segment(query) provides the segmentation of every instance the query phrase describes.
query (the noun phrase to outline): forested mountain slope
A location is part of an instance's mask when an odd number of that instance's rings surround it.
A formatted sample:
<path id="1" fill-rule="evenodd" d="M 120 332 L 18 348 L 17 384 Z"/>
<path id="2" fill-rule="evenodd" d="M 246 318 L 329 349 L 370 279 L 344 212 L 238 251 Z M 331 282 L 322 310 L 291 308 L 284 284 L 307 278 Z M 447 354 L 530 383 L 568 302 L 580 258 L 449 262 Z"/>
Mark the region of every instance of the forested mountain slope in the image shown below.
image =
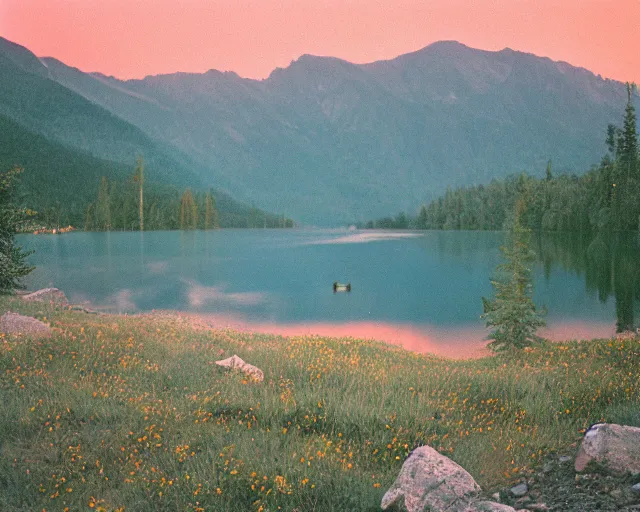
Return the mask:
<path id="1" fill-rule="evenodd" d="M 47 67 L 47 76 L 132 125 L 154 141 L 161 141 L 169 154 L 182 156 L 204 184 L 220 187 L 241 199 L 318 225 L 369 219 L 403 210 L 413 212 L 424 202 L 452 187 L 485 183 L 523 170 L 541 176 L 549 158 L 559 172 L 586 172 L 607 151 L 604 142 L 606 126 L 618 118 L 627 96 L 622 83 L 603 79 L 584 69 L 509 49 L 496 52 L 476 50 L 455 42 L 441 42 L 391 60 L 358 65 L 334 58 L 304 55 L 284 69 L 277 69 L 265 80 L 243 79 L 233 72 L 179 73 L 123 81 L 96 73 L 84 73 L 51 58 L 40 59 Z"/>

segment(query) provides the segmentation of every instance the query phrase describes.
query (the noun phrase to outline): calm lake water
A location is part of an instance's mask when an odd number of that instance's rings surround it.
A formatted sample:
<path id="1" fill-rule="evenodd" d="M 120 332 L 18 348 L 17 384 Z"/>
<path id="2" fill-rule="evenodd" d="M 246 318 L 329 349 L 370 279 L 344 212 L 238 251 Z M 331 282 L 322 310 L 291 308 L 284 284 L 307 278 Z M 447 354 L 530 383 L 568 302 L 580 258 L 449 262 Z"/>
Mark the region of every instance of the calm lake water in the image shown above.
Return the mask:
<path id="1" fill-rule="evenodd" d="M 155 310 L 175 310 L 200 315 L 213 324 L 285 334 L 329 334 L 379 338 L 416 350 L 463 357 L 481 348 L 487 333 L 479 317 L 482 312 L 481 297 L 493 295 L 489 279 L 500 260 L 499 246 L 503 241 L 503 233 L 469 232 L 402 232 L 271 230 L 222 230 L 205 232 L 75 233 L 58 236 L 21 235 L 17 240 L 26 249 L 36 250 L 28 260 L 38 268 L 24 281 L 30 290 L 54 285 L 64 291 L 71 302 L 106 311 L 131 313 Z M 547 308 L 548 335 L 556 339 L 612 335 L 619 320 L 634 322 L 634 297 L 639 297 L 636 245 L 618 240 L 594 241 L 563 237 L 549 237 L 533 241 L 538 257 L 534 269 L 536 303 Z M 352 293 L 333 293 L 332 282 L 351 282 Z M 617 254 L 628 253 L 628 257 L 616 262 Z"/>

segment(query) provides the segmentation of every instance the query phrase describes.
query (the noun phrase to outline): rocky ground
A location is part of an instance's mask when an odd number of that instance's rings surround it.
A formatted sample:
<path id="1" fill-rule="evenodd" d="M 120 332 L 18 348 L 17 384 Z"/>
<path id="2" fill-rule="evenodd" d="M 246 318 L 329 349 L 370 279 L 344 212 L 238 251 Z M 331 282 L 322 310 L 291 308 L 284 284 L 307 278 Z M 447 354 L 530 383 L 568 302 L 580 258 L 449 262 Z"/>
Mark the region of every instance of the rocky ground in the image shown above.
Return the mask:
<path id="1" fill-rule="evenodd" d="M 522 480 L 526 487 L 521 485 L 499 490 L 500 502 L 510 505 L 517 509 L 524 509 L 539 511 L 578 512 L 605 511 L 640 511 L 640 484 L 640 475 L 617 475 L 601 466 L 592 463 L 583 473 L 576 473 L 574 466 L 574 455 L 559 455 L 550 458 L 535 472 Z M 513 493 L 520 494 L 523 490 L 525 495 L 517 496 Z M 495 494 L 491 499 L 496 499 Z"/>

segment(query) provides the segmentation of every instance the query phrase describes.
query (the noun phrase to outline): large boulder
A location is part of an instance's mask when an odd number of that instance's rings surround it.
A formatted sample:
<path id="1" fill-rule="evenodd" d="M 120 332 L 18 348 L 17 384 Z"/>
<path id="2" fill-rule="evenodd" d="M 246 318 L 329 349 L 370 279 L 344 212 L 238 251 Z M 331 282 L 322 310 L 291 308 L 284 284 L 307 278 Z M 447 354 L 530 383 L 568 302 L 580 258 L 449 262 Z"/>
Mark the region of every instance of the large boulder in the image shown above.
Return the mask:
<path id="1" fill-rule="evenodd" d="M 36 301 L 41 302 L 51 302 L 59 304 L 67 304 L 67 298 L 63 292 L 56 288 L 46 288 L 34 292 L 23 294 L 21 295 L 21 299 L 25 301 L 32 302 Z"/>
<path id="2" fill-rule="evenodd" d="M 248 363 L 247 363 L 238 356 L 234 354 L 233 356 L 223 360 L 217 361 L 216 360 L 216 364 L 222 367 L 225 367 L 233 369 L 237 369 L 243 372 L 248 375 L 255 380 L 259 382 L 263 381 L 264 377 L 262 370 Z"/>
<path id="3" fill-rule="evenodd" d="M 382 496 L 381 509 L 397 512 L 517 512 L 514 508 L 503 504 L 476 499 L 481 489 L 470 474 L 460 466 L 431 447 L 423 446 L 413 451 L 404 463 L 396 480 L 390 489 Z"/>
<path id="4" fill-rule="evenodd" d="M 462 500 L 467 501 L 479 492 L 480 488 L 471 475 L 460 466 L 430 447 L 422 446 L 413 451 L 404 463 L 395 482 L 382 498 L 381 506 L 383 510 L 395 510 L 411 512 L 422 512 L 426 510 L 459 510 L 451 507 Z"/>
<path id="5" fill-rule="evenodd" d="M 19 334 L 35 338 L 50 337 L 52 333 L 51 328 L 42 322 L 34 318 L 14 313 L 8 312 L 0 317 L 0 333 L 17 335 Z"/>
<path id="6" fill-rule="evenodd" d="M 584 470 L 590 461 L 595 461 L 605 465 L 610 469 L 616 472 L 638 474 L 640 473 L 640 428 L 613 424 L 602 423 L 593 425 L 586 432 L 575 461 L 575 470 L 579 472 Z"/>

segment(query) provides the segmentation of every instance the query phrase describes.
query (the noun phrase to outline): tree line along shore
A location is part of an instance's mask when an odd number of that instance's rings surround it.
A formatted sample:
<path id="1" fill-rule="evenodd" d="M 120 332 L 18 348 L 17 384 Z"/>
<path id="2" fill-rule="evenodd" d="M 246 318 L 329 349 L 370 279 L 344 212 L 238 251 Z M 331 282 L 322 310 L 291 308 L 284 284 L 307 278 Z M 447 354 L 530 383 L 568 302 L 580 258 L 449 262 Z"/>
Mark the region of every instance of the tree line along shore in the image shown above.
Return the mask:
<path id="1" fill-rule="evenodd" d="M 358 224 L 364 228 L 471 230 L 501 230 L 513 211 L 518 200 L 524 198 L 526 207 L 522 219 L 524 226 L 536 231 L 570 231 L 587 235 L 608 231 L 638 231 L 640 219 L 640 160 L 638 140 L 636 111 L 632 100 L 636 85 L 627 83 L 628 98 L 621 127 L 610 124 L 603 134 L 608 150 L 598 165 L 583 175 L 554 175 L 551 160 L 547 165 L 544 178 L 536 178 L 525 174 L 515 175 L 505 180 L 494 180 L 488 184 L 447 190 L 444 195 L 422 206 L 416 216 L 412 217 L 403 212 L 393 217 L 387 217 Z"/>

